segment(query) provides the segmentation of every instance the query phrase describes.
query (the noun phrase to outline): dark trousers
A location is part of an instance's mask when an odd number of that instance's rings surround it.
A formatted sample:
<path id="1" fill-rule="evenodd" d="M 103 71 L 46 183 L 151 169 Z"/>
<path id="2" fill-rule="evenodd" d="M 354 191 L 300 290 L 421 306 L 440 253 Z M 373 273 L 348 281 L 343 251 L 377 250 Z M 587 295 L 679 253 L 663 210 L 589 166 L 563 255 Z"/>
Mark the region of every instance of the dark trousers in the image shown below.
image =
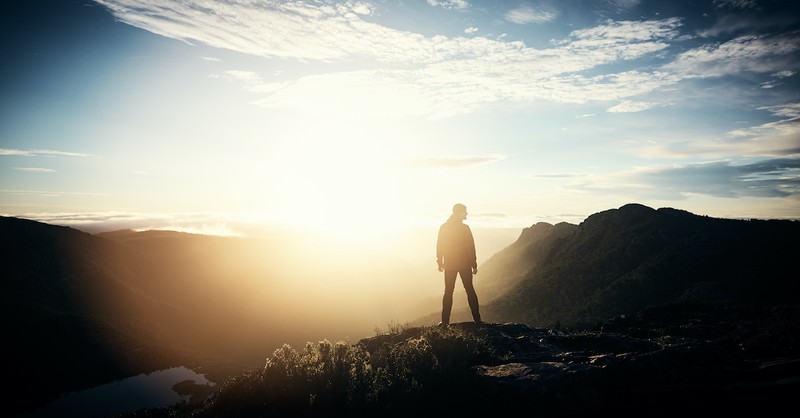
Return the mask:
<path id="1" fill-rule="evenodd" d="M 461 270 L 449 270 L 445 269 L 444 273 L 445 289 L 442 302 L 442 323 L 449 324 L 449 321 L 452 308 L 455 285 L 457 274 L 461 276 L 461 280 L 467 295 L 467 299 L 475 322 L 481 322 L 480 317 L 478 299 L 476 292 L 473 285 L 473 274 L 471 268 Z"/>

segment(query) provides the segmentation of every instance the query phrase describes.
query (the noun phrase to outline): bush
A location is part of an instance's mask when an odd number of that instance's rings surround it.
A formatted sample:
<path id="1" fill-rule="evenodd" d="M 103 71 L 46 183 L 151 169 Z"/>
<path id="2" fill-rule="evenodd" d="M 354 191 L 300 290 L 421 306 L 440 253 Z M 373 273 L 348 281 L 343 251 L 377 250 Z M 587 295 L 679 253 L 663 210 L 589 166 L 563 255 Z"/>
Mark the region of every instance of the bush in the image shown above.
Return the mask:
<path id="1" fill-rule="evenodd" d="M 245 416 L 328 416 L 332 414 L 353 413 L 363 416 L 407 413 L 412 406 L 431 404 L 444 395 L 457 391 L 462 394 L 469 382 L 469 368 L 481 362 L 490 361 L 493 355 L 487 343 L 473 334 L 452 328 L 424 327 L 406 330 L 395 328 L 391 333 L 366 340 L 373 342 L 353 345 L 340 341 L 335 344 L 325 340 L 317 344 L 307 343 L 301 353 L 286 344 L 272 354 L 263 369 L 250 371 L 227 381 L 220 389 L 214 401 L 204 411 L 212 416 L 228 415 Z"/>

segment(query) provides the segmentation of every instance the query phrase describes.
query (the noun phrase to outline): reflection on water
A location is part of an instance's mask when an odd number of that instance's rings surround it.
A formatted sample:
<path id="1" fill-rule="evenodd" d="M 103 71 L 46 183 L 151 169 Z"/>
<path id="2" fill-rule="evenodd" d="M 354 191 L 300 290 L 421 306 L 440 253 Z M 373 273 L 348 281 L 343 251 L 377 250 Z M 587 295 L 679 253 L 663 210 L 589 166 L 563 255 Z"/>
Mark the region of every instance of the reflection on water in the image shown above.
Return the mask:
<path id="1" fill-rule="evenodd" d="M 201 385 L 215 385 L 204 377 L 185 367 L 176 367 L 147 374 L 142 374 L 82 391 L 67 394 L 46 405 L 30 417 L 34 418 L 57 417 L 108 417 L 145 408 L 150 408 L 173 405 L 183 400 L 189 400 L 189 395 L 179 395 L 172 387 L 177 383 L 189 380 Z"/>

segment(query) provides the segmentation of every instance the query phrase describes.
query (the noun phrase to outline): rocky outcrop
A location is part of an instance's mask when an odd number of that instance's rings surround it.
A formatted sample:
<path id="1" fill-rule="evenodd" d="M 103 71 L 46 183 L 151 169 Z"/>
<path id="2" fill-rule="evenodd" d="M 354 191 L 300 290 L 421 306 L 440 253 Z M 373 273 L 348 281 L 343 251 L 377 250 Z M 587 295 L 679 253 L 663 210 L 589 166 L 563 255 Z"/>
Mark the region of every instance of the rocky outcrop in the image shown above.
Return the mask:
<path id="1" fill-rule="evenodd" d="M 594 330 L 575 331 L 539 328 L 517 323 L 453 323 L 448 329 L 430 326 L 402 328 L 361 340 L 355 344 L 321 342 L 317 347 L 310 343 L 300 353 L 287 346 L 273 354 L 264 367 L 228 380 L 206 403 L 132 413 L 128 418 L 183 417 L 318 417 L 341 416 L 384 417 L 431 416 L 496 416 L 577 417 L 596 416 L 649 417 L 689 415 L 728 416 L 778 416 L 792 408 L 800 386 L 800 305 L 782 305 L 764 309 L 736 308 L 731 305 L 671 304 L 612 319 Z"/>
<path id="2" fill-rule="evenodd" d="M 450 326 L 481 337 L 494 348 L 496 363 L 471 366 L 473 380 L 461 388 L 469 397 L 469 411 L 484 413 L 524 411 L 531 416 L 583 416 L 600 412 L 624 416 L 674 416 L 679 413 L 722 413 L 738 416 L 770 415 L 789 405 L 800 388 L 800 306 L 784 306 L 760 311 L 720 306 L 682 304 L 650 309 L 632 316 L 620 316 L 591 331 L 569 332 L 531 327 L 518 323 L 488 324 L 458 323 Z M 415 338 L 414 332 L 408 332 L 405 338 Z"/>

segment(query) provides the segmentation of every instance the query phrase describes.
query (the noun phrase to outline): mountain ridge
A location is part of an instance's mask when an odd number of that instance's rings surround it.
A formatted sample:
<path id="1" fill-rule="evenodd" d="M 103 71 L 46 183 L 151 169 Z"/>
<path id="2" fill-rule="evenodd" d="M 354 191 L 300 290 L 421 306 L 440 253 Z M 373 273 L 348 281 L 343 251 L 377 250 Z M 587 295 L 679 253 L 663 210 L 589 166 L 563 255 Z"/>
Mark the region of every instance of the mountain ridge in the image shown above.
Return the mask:
<path id="1" fill-rule="evenodd" d="M 482 266 L 482 271 L 494 276 L 507 274 L 501 264 L 509 257 L 524 261 L 528 270 L 519 276 L 519 265 L 506 276 L 508 297 L 502 301 L 488 301 L 483 311 L 489 319 L 508 320 L 542 326 L 592 326 L 599 321 L 659 304 L 681 300 L 707 300 L 763 304 L 795 302 L 799 286 L 788 274 L 792 269 L 792 254 L 800 252 L 800 222 L 780 220 L 738 220 L 706 217 L 671 208 L 654 209 L 640 204 L 629 204 L 591 215 L 578 225 L 565 224 L 561 235 L 553 238 L 551 228 L 537 224 L 523 231 L 518 241 L 497 254 Z M 497 277 L 483 277 L 484 282 L 492 282 Z M 545 305 L 548 309 L 538 309 L 532 304 Z M 536 242 L 547 242 L 544 246 L 536 246 Z"/>
<path id="2" fill-rule="evenodd" d="M 17 384 L 12 393 L 12 411 L 38 404 L 59 392 L 78 389 L 137 373 L 175 365 L 197 365 L 224 378 L 254 363 L 234 361 L 234 353 L 262 362 L 270 345 L 288 341 L 294 334 L 295 344 L 312 335 L 328 335 L 350 319 L 331 316 L 298 338 L 287 317 L 298 310 L 281 302 L 284 279 L 262 275 L 273 271 L 281 257 L 306 245 L 299 241 L 290 249 L 274 241 L 253 248 L 248 240 L 164 231 L 122 231 L 93 235 L 70 228 L 5 217 L 0 219 L 0 254 L 8 276 L 3 282 L 3 325 L 14 344 L 7 351 L 14 361 L 10 376 Z M 655 307 L 698 302 L 720 305 L 744 304 L 764 307 L 797 304 L 800 290 L 792 275 L 792 258 L 800 249 L 800 222 L 769 220 L 738 220 L 711 218 L 672 208 L 653 209 L 636 203 L 592 214 L 579 224 L 539 222 L 521 230 L 517 240 L 487 259 L 476 279 L 484 320 L 496 323 L 517 323 L 549 329 L 595 329 L 600 323 Z M 364 271 L 366 281 L 357 283 L 382 292 L 394 289 L 397 285 L 374 278 L 390 265 L 386 264 L 380 269 Z M 347 291 L 311 283 L 331 313 L 341 301 L 335 295 Z M 254 315 L 264 301 L 284 316 Z M 439 322 L 437 311 L 412 323 L 422 325 Z M 57 347 L 71 362 L 50 355 L 51 347 Z M 303 271 L 280 270 L 295 282 Z M 386 309 L 385 302 L 368 301 Z M 461 320 L 454 309 L 453 322 Z M 206 326 L 205 334 L 193 329 Z M 324 266 L 311 266 L 324 273 Z M 349 297 L 347 304 L 360 302 Z"/>

